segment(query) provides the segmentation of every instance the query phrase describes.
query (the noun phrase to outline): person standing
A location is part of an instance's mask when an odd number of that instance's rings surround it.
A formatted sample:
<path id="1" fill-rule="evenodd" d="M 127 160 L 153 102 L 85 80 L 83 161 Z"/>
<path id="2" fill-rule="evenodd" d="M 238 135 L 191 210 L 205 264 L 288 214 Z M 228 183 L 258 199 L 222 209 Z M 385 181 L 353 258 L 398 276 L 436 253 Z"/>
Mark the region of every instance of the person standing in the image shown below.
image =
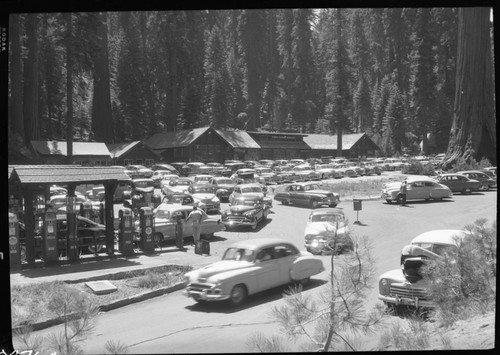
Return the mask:
<path id="1" fill-rule="evenodd" d="M 406 205 L 407 191 L 407 182 L 406 180 L 401 184 L 399 196 L 400 197 L 399 199 L 401 203 L 401 206 L 405 206 Z"/>
<path id="2" fill-rule="evenodd" d="M 189 215 L 186 220 L 186 222 L 191 221 L 192 221 L 193 231 L 193 238 L 195 245 L 200 240 L 200 236 L 201 222 L 208 217 L 206 213 L 202 210 L 197 208 L 197 206 L 193 206 L 193 209 Z"/>
<path id="3" fill-rule="evenodd" d="M 182 215 L 177 215 L 176 218 L 176 247 L 182 250 L 184 250 L 183 241 L 183 224 Z"/>

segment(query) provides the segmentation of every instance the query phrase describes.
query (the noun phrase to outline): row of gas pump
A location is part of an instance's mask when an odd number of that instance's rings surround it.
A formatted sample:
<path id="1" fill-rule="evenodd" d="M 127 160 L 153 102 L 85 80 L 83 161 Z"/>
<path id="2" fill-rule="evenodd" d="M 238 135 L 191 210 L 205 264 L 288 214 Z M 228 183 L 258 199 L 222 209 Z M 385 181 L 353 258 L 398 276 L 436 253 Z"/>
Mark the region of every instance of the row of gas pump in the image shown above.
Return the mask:
<path id="1" fill-rule="evenodd" d="M 136 228 L 134 221 L 134 215 L 131 209 L 127 208 L 123 208 L 119 210 L 118 245 L 118 251 L 123 255 L 128 255 L 133 254 L 136 246 L 144 253 L 149 253 L 155 250 L 156 243 L 154 239 L 154 218 L 152 209 L 149 207 L 141 207 L 139 211 L 139 231 L 138 240 L 135 240 Z M 59 260 L 57 221 L 56 211 L 48 207 L 43 216 L 41 251 L 41 258 L 46 263 L 53 263 Z M 22 261 L 21 254 L 21 247 L 19 220 L 16 214 L 9 212 L 9 256 L 11 269 L 20 266 Z M 76 214 L 72 213 L 67 213 L 66 255 L 69 260 L 75 260 L 79 259 L 78 245 L 77 222 Z M 85 206 L 83 202 L 80 207 L 80 214 L 85 217 L 91 219 L 92 213 L 92 206 Z M 110 255 L 114 254 L 114 244 L 111 252 Z"/>

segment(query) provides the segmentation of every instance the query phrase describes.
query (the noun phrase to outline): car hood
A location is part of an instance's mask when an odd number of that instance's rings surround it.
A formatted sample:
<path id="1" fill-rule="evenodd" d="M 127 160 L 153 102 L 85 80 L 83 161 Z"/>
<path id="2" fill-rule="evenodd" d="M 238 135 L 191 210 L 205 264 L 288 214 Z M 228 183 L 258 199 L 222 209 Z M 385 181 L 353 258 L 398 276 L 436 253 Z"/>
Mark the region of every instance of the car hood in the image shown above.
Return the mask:
<path id="1" fill-rule="evenodd" d="M 217 189 L 224 189 L 228 190 L 233 189 L 233 185 L 227 184 L 219 184 L 218 186 L 217 184 Z"/>
<path id="2" fill-rule="evenodd" d="M 231 206 L 230 208 L 230 212 L 233 213 L 237 214 L 246 212 L 254 209 L 254 207 L 252 206 L 247 206 L 237 205 L 235 206 Z"/>
<path id="3" fill-rule="evenodd" d="M 192 194 L 192 197 L 199 200 L 210 200 L 214 198 L 215 196 L 214 194 L 208 193 L 194 193 L 196 194 Z"/>
<path id="4" fill-rule="evenodd" d="M 336 231 L 337 227 L 337 226 L 329 222 L 313 222 L 306 225 L 306 226 L 304 234 L 307 235 L 330 235 Z M 344 225 L 343 223 L 339 223 L 338 228 L 340 229 L 345 226 Z"/>
<path id="5" fill-rule="evenodd" d="M 241 269 L 247 268 L 253 266 L 253 264 L 247 261 L 226 260 L 222 260 L 199 269 L 197 274 L 198 278 L 208 278 L 215 275 L 225 272 Z"/>

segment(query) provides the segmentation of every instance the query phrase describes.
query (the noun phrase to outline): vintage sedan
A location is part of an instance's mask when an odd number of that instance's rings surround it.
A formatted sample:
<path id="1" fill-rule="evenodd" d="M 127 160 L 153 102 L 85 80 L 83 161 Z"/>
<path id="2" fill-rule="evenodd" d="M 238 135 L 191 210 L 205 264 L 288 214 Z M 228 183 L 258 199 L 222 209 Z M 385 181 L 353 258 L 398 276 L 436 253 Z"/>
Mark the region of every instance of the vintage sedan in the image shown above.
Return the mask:
<path id="1" fill-rule="evenodd" d="M 304 205 L 310 206 L 312 208 L 316 208 L 322 205 L 327 205 L 330 207 L 336 207 L 340 201 L 339 194 L 321 188 L 321 184 L 314 182 L 307 182 L 303 183 L 299 182 L 298 183 L 290 184 L 282 190 L 278 190 L 275 192 L 274 199 L 285 205 L 289 204 Z"/>
<path id="2" fill-rule="evenodd" d="M 194 184 L 189 186 L 187 191 L 193 198 L 197 202 L 202 203 L 205 205 L 207 213 L 211 212 L 220 213 L 220 201 L 215 194 L 216 190 L 212 185 L 208 184 Z"/>
<path id="3" fill-rule="evenodd" d="M 193 185 L 193 180 L 189 178 L 185 177 L 179 177 L 179 178 L 166 181 L 162 181 L 161 189 L 163 193 L 163 194 L 167 195 L 179 193 L 187 193 L 189 186 Z"/>
<path id="4" fill-rule="evenodd" d="M 250 226 L 252 230 L 255 230 L 260 222 L 267 220 L 267 217 L 270 211 L 270 207 L 265 204 L 262 197 L 256 196 L 247 196 L 243 195 L 233 200 L 233 202 L 230 206 L 230 208 L 222 213 L 221 218 L 227 229 L 234 228 L 240 226 Z"/>
<path id="5" fill-rule="evenodd" d="M 269 185 L 272 184 L 277 184 L 283 181 L 281 179 L 271 168 L 271 167 L 266 166 L 262 166 L 260 167 L 256 167 L 254 168 L 255 172 L 255 174 L 264 178 L 265 184 Z"/>
<path id="6" fill-rule="evenodd" d="M 198 174 L 193 177 L 193 182 L 196 184 L 201 184 L 201 183 L 205 184 L 209 182 L 214 176 L 213 175 L 204 173 L 205 174 Z"/>
<path id="7" fill-rule="evenodd" d="M 354 244 L 349 234 L 349 230 L 348 221 L 344 214 L 343 210 L 339 208 L 322 208 L 311 211 L 304 232 L 306 250 L 314 254 L 332 253 L 340 254 L 346 251 L 353 250 Z"/>
<path id="8" fill-rule="evenodd" d="M 187 217 L 194 207 L 183 205 L 161 203 L 154 212 L 154 230 L 153 237 L 156 243 L 159 243 L 164 240 L 174 240 L 176 235 L 176 230 L 177 218 L 182 222 L 183 238 L 193 237 L 193 233 L 192 222 L 186 222 Z M 200 232 L 202 238 L 207 239 L 213 239 L 214 234 L 225 229 L 224 224 L 217 218 L 210 216 L 202 221 Z M 136 223 L 136 239 L 141 231 L 138 223 Z"/>
<path id="9" fill-rule="evenodd" d="M 336 172 L 334 168 L 327 164 L 316 164 L 314 169 L 319 175 L 320 173 L 320 179 L 326 179 L 335 178 L 336 176 Z"/>
<path id="10" fill-rule="evenodd" d="M 263 185 L 258 183 L 250 183 L 246 184 L 235 185 L 234 189 L 229 198 L 229 201 L 232 205 L 236 198 L 244 195 L 247 196 L 255 196 L 263 198 L 264 203 L 270 207 L 272 207 L 272 198 L 266 196 L 267 192 L 267 188 Z"/>
<path id="11" fill-rule="evenodd" d="M 232 192 L 233 192 L 235 184 L 233 180 L 227 177 L 222 176 L 218 177 L 212 177 L 212 179 L 208 183 L 215 187 L 216 191 L 216 195 L 219 199 L 220 200 L 229 201 L 229 197 Z"/>
<path id="12" fill-rule="evenodd" d="M 458 250 L 457 246 L 460 240 L 466 237 L 468 232 L 460 230 L 432 230 L 421 234 L 414 238 L 409 245 L 405 246 L 402 250 L 401 257 L 401 267 L 384 273 L 379 278 L 379 299 L 390 309 L 397 313 L 398 306 L 402 306 L 416 308 L 435 308 L 428 291 L 428 283 L 419 273 L 419 269 L 426 261 L 435 259 L 442 258 L 446 255 L 450 257 Z"/>
<path id="13" fill-rule="evenodd" d="M 448 186 L 452 192 L 460 192 L 463 194 L 470 194 L 474 191 L 478 191 L 482 185 L 479 181 L 471 179 L 464 175 L 460 174 L 452 173 L 447 174 L 442 174 L 437 177 L 437 181 L 441 184 Z"/>
<path id="14" fill-rule="evenodd" d="M 321 179 L 320 174 L 315 171 L 309 164 L 302 164 L 304 165 L 299 165 L 294 167 L 292 170 L 294 174 L 295 180 L 296 181 L 304 181 L 319 180 Z"/>
<path id="15" fill-rule="evenodd" d="M 133 179 L 131 182 L 131 202 L 132 208 L 137 209 L 144 207 L 155 207 L 161 203 L 161 195 L 153 193 L 155 188 L 153 180 L 148 178 L 142 178 L 140 179 Z"/>
<path id="16" fill-rule="evenodd" d="M 204 203 L 196 201 L 194 199 L 191 195 L 187 194 L 179 193 L 180 194 L 166 195 L 165 195 L 162 201 L 162 203 L 171 204 L 176 204 L 190 206 L 196 206 L 206 212 L 206 207 Z"/>
<path id="17" fill-rule="evenodd" d="M 161 182 L 164 180 L 169 180 L 174 178 L 178 178 L 178 175 L 172 173 L 171 171 L 167 170 L 155 170 L 151 178 L 153 180 L 155 188 L 161 188 Z"/>
<path id="18" fill-rule="evenodd" d="M 280 286 L 295 283 L 307 284 L 311 277 L 325 271 L 322 261 L 318 258 L 305 251 L 301 251 L 293 244 L 286 240 L 271 238 L 244 240 L 233 244 L 224 253 L 222 260 L 196 270 L 186 273 L 186 285 L 185 295 L 200 303 L 227 300 L 231 306 L 238 306 L 244 303 L 249 295 Z"/>
<path id="19" fill-rule="evenodd" d="M 449 187 L 439 183 L 434 179 L 424 176 L 419 176 L 417 177 L 409 177 L 406 179 L 407 183 L 407 193 L 406 200 L 429 200 L 440 201 L 445 198 L 452 198 L 453 193 Z M 401 200 L 400 192 L 401 182 L 387 183 L 382 191 L 381 197 L 388 203 L 396 202 L 401 204 Z"/>
<path id="20" fill-rule="evenodd" d="M 467 171 L 459 171 L 458 173 L 466 176 L 472 179 L 477 180 L 481 183 L 481 187 L 478 189 L 481 191 L 486 191 L 490 189 L 491 188 L 496 188 L 496 183 L 497 185 L 496 179 L 491 178 L 489 175 L 483 172 L 475 170 L 469 170 Z"/>
<path id="21" fill-rule="evenodd" d="M 151 178 L 154 172 L 150 169 L 142 165 L 126 165 L 125 169 L 131 171 L 131 177 L 135 179 L 138 178 Z"/>

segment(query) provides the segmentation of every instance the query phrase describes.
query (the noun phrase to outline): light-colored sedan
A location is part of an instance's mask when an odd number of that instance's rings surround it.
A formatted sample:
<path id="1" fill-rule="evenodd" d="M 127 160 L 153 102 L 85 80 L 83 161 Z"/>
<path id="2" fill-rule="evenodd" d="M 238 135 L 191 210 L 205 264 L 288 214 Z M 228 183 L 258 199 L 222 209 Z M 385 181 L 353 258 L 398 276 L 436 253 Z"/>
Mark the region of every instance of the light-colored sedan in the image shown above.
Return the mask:
<path id="1" fill-rule="evenodd" d="M 226 250 L 221 261 L 190 272 L 186 274 L 186 286 L 185 294 L 198 302 L 217 301 L 228 300 L 232 306 L 238 306 L 244 303 L 248 296 L 269 289 L 295 282 L 305 285 L 310 280 L 311 276 L 321 273 L 324 269 L 322 261 L 318 258 L 305 251 L 301 251 L 293 244 L 286 240 L 271 238 L 245 240 L 235 243 Z"/>
<path id="2" fill-rule="evenodd" d="M 349 234 L 349 230 L 348 221 L 342 209 L 338 208 L 319 208 L 311 212 L 308 218 L 304 233 L 305 243 L 306 250 L 314 254 L 330 253 L 340 254 L 346 251 L 353 250 L 354 244 Z"/>
<path id="3" fill-rule="evenodd" d="M 439 183 L 434 179 L 424 176 L 418 177 L 409 177 L 406 179 L 407 183 L 407 191 L 406 200 L 431 200 L 440 201 L 445 198 L 452 198 L 453 193 L 449 187 Z M 382 192 L 381 197 L 389 203 L 396 202 L 401 204 L 400 190 L 401 182 L 387 183 Z"/>
<path id="4" fill-rule="evenodd" d="M 176 229 L 177 219 L 180 219 L 182 224 L 183 238 L 192 237 L 193 233 L 192 222 L 186 222 L 186 220 L 193 208 L 194 207 L 174 204 L 168 204 L 162 203 L 154 210 L 154 231 L 153 236 L 156 243 L 159 243 L 164 240 L 174 240 L 176 236 Z M 212 239 L 215 233 L 225 230 L 224 224 L 217 218 L 210 216 L 202 221 L 200 232 L 202 238 L 207 239 Z M 138 235 L 140 231 L 137 223 L 136 228 L 136 234 Z"/>

